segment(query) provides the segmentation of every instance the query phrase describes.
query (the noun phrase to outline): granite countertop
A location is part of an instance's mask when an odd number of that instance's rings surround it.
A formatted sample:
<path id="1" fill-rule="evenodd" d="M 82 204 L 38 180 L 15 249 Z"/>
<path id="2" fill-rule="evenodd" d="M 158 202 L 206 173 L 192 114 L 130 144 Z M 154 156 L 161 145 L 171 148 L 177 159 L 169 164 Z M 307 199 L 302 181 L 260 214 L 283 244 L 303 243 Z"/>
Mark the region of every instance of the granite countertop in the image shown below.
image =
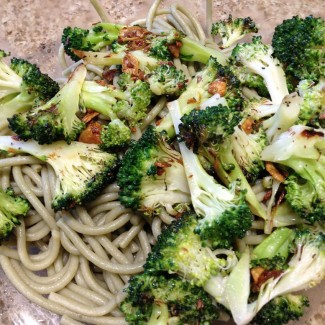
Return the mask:
<path id="1" fill-rule="evenodd" d="M 99 21 L 97 14 L 88 0 L 1 0 L 0 21 L 1 25 L 0 34 L 0 48 L 10 52 L 15 56 L 24 58 L 38 64 L 42 70 L 54 77 L 59 77 L 60 73 L 57 61 L 57 53 L 63 28 L 69 25 L 73 26 L 86 27 L 95 22 Z M 258 23 L 264 40 L 269 41 L 275 25 L 286 19 L 298 14 L 302 16 L 312 14 L 316 16 L 325 15 L 324 0 L 230 0 L 220 1 L 214 0 L 214 19 L 226 18 L 230 12 L 234 17 L 249 16 Z M 59 317 L 49 313 L 29 302 L 12 287 L 0 269 L 0 325 L 21 324 L 40 324 L 55 325 L 59 323 Z M 152 0 L 101 0 L 113 21 L 124 23 L 144 17 L 145 10 L 151 4 Z M 311 301 L 311 307 L 303 319 L 292 324 L 325 324 L 325 284 L 310 291 Z M 204 13 L 204 1 L 198 0 L 186 1 L 189 10 L 203 21 Z M 171 4 L 176 1 L 164 0 L 163 5 Z"/>

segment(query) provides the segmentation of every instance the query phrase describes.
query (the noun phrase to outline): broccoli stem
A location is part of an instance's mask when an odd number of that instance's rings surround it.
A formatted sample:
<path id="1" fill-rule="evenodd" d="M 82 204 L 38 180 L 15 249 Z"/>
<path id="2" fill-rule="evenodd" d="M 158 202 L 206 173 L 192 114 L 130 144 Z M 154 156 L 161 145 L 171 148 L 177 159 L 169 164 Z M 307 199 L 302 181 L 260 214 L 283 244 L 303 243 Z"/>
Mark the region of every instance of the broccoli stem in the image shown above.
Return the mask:
<path id="1" fill-rule="evenodd" d="M 168 325 L 169 313 L 167 304 L 164 303 L 159 301 L 155 301 L 153 305 L 153 308 L 151 316 L 148 322 L 148 325 Z"/>
<path id="2" fill-rule="evenodd" d="M 181 40 L 182 41 L 182 45 L 180 49 L 181 57 L 181 59 L 191 61 L 199 62 L 205 64 L 207 64 L 208 61 L 211 56 L 216 58 L 220 64 L 225 65 L 226 65 L 226 56 L 221 51 L 207 47 L 198 42 L 193 40 L 188 37 L 186 37 Z"/>

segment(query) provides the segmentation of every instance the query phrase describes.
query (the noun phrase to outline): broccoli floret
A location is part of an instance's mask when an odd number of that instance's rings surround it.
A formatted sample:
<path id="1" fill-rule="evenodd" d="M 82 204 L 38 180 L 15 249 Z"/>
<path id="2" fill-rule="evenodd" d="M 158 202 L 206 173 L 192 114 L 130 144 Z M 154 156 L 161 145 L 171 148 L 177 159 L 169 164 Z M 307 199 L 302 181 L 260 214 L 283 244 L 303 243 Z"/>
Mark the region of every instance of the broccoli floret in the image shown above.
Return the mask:
<path id="1" fill-rule="evenodd" d="M 254 129 L 249 132 L 244 131 L 241 126 L 236 126 L 232 135 L 231 136 L 233 147 L 233 153 L 239 165 L 243 171 L 246 177 L 250 182 L 254 182 L 261 174 L 265 168 L 264 163 L 260 157 L 261 153 L 267 144 L 267 137 L 264 128 L 260 127 L 255 131 Z"/>
<path id="2" fill-rule="evenodd" d="M 325 183 L 323 170 L 324 168 L 324 156 L 321 150 L 324 146 L 325 142 L 324 138 L 325 136 L 324 130 L 320 129 L 314 129 L 306 126 L 296 125 L 291 127 L 288 131 L 281 134 L 277 140 L 265 148 L 261 155 L 263 160 L 278 163 L 284 166 L 290 167 L 294 172 L 290 171 L 289 177 L 285 180 L 286 192 L 286 200 L 292 208 L 297 214 L 311 223 L 318 221 L 324 221 L 325 205 L 325 198 L 324 194 L 325 188 Z"/>
<path id="3" fill-rule="evenodd" d="M 167 144 L 165 137 L 160 134 L 151 126 L 149 126 L 138 142 L 132 145 L 126 153 L 122 160 L 120 169 L 118 173 L 118 184 L 120 187 L 120 199 L 123 205 L 140 211 L 150 218 L 155 214 L 159 213 L 163 207 L 175 214 L 178 205 L 190 205 L 190 196 L 183 165 L 181 161 L 181 157 L 179 153 Z"/>
<path id="4" fill-rule="evenodd" d="M 114 110 L 119 118 L 123 120 L 126 120 L 131 127 L 136 125 L 140 123 L 147 115 L 147 109 L 151 101 L 152 95 L 149 84 L 147 82 L 139 80 L 133 80 L 129 74 L 123 73 L 120 77 L 119 84 L 124 94 L 125 98 L 118 101 L 114 106 Z"/>
<path id="5" fill-rule="evenodd" d="M 191 150 L 187 148 L 185 143 L 179 143 L 188 183 L 190 189 L 193 207 L 197 213 L 201 218 L 196 230 L 200 237 L 214 247 L 230 247 L 236 238 L 242 238 L 251 225 L 253 217 L 248 206 L 244 201 L 245 191 L 238 194 L 236 181 L 230 185 L 230 189 L 216 182 L 214 178 L 205 172 L 196 154 Z M 207 122 L 214 119 L 215 121 L 219 120 L 218 115 L 219 112 L 230 112 L 226 107 L 218 106 L 214 117 L 209 114 L 210 108 L 197 112 L 202 112 L 202 117 L 207 124 L 201 124 L 202 129 L 197 129 L 194 125 L 192 131 L 196 130 L 200 135 L 200 139 L 196 138 L 198 141 L 202 140 L 202 148 L 206 142 L 210 145 L 217 142 L 224 131 L 228 132 L 226 127 L 219 129 L 220 133 L 213 138 L 214 135 L 215 125 Z M 175 128 L 179 128 L 181 133 L 180 114 L 178 106 L 178 102 L 174 100 L 169 107 L 170 112 L 174 121 Z M 190 117 L 194 116 L 197 121 L 197 115 L 189 113 L 192 115 L 184 116 L 185 120 Z M 208 125 L 212 127 L 209 133 Z M 205 149 L 209 152 L 209 147 Z"/>
<path id="6" fill-rule="evenodd" d="M 199 107 L 209 98 L 214 94 L 210 91 L 210 86 L 218 77 L 218 73 L 221 67 L 215 58 L 211 57 L 206 65 L 203 70 L 199 71 L 188 85 L 186 90 L 182 93 L 178 99 L 181 111 L 181 115 L 187 114 L 194 109 Z M 157 122 L 157 129 L 159 132 L 166 131 L 169 137 L 175 137 L 175 131 L 172 119 L 169 113 L 164 118 Z M 222 79 L 222 76 L 219 78 Z"/>
<path id="7" fill-rule="evenodd" d="M 300 104 L 300 108 L 297 124 L 301 124 L 313 127 L 324 127 L 324 116 L 320 116 L 324 113 L 325 107 L 325 78 L 321 78 L 317 84 L 309 80 L 304 80 L 300 81 L 297 87 L 298 89 L 299 95 L 303 98 L 303 102 Z"/>
<path id="8" fill-rule="evenodd" d="M 221 42 L 222 48 L 226 48 L 234 45 L 237 41 L 241 39 L 246 35 L 250 33 L 257 33 L 258 29 L 255 23 L 250 17 L 233 19 L 231 15 L 227 19 L 218 21 L 212 24 L 211 35 L 219 35 L 221 38 Z"/>
<path id="9" fill-rule="evenodd" d="M 272 299 L 288 294 L 312 287 L 321 282 L 325 275 L 325 237 L 323 233 L 315 232 L 309 228 L 295 231 L 295 235 L 291 247 L 291 253 L 288 259 L 288 268 L 283 271 L 271 273 L 267 280 L 262 285 L 256 298 L 252 301 L 250 295 L 251 286 L 250 281 L 250 257 L 247 249 L 229 276 L 226 286 L 225 295 L 228 302 L 229 309 L 236 324 L 248 324 L 256 315 L 263 306 L 269 303 Z"/>
<path id="10" fill-rule="evenodd" d="M 79 111 L 79 98 L 81 91 L 83 82 L 86 76 L 86 69 L 84 65 L 79 65 L 72 74 L 67 82 L 55 96 L 44 104 L 36 107 L 25 113 L 16 114 L 12 117 L 8 119 L 9 123 L 9 128 L 13 130 L 22 140 L 34 139 L 40 144 L 49 144 L 55 141 L 64 139 L 68 143 L 76 139 L 78 135 L 85 126 L 84 122 L 76 115 Z"/>
<path id="11" fill-rule="evenodd" d="M 213 298 L 208 295 L 202 288 L 193 285 L 176 275 L 153 275 L 145 273 L 133 276 L 130 280 L 126 290 L 127 295 L 125 299 L 121 304 L 121 309 L 124 314 L 128 324 L 165 324 L 169 323 L 178 324 L 211 324 L 212 321 L 218 319 L 219 313 Z"/>
<path id="12" fill-rule="evenodd" d="M 309 302 L 308 298 L 302 295 L 297 295 L 287 294 L 289 295 L 280 296 L 275 298 L 266 304 L 257 314 L 252 321 L 253 324 L 260 325 L 282 325 L 287 323 L 292 320 L 298 320 L 304 313 L 304 308 L 309 306 Z"/>
<path id="13" fill-rule="evenodd" d="M 297 16 L 292 17 L 292 18 L 285 20 L 275 28 L 272 41 L 272 45 L 274 49 L 274 56 L 279 59 L 281 63 L 283 63 L 287 75 L 291 76 L 298 81 L 305 79 L 316 81 L 321 77 L 325 75 L 324 64 L 325 50 L 325 20 L 322 18 L 317 18 L 312 16 L 308 16 L 304 18 Z"/>
<path id="14" fill-rule="evenodd" d="M 22 216 L 26 216 L 30 208 L 30 205 L 28 201 L 22 197 L 16 196 L 12 188 L 8 188 L 6 191 L 0 190 L 0 245 L 2 240 L 6 239 L 12 232 L 15 226 L 20 224 L 19 217 Z"/>
<path id="15" fill-rule="evenodd" d="M 182 122 L 179 126 L 179 132 L 180 139 L 184 140 L 188 148 L 192 149 L 196 153 L 198 153 L 200 147 L 203 151 L 207 144 L 213 143 L 217 145 L 223 142 L 225 138 L 234 133 L 234 129 L 239 123 L 241 119 L 241 112 L 220 104 L 217 106 L 212 106 L 202 110 L 192 110 L 189 114 L 185 114 L 181 119 Z"/>
<path id="16" fill-rule="evenodd" d="M 46 162 L 52 166 L 58 179 L 55 195 L 52 204 L 53 209 L 57 211 L 74 207 L 75 205 L 82 204 L 95 198 L 108 183 L 114 180 L 118 165 L 118 160 L 116 155 L 101 151 L 97 145 L 78 142 L 73 142 L 69 145 L 63 141 L 58 141 L 48 145 L 38 145 L 35 141 L 31 140 L 25 142 L 14 140 L 14 138 L 9 136 L 2 136 L 0 139 L 0 149 L 9 153 L 20 152 L 27 153 L 36 157 L 41 160 Z"/>
<path id="17" fill-rule="evenodd" d="M 156 95 L 169 95 L 180 96 L 181 92 L 185 90 L 187 81 L 184 73 L 182 70 L 178 70 L 174 65 L 167 64 L 163 64 L 159 66 L 159 67 L 155 69 L 147 80 L 150 86 L 151 91 Z"/>
<path id="18" fill-rule="evenodd" d="M 261 36 L 254 36 L 251 43 L 237 44 L 233 50 L 230 58 L 235 62 L 244 66 L 253 72 L 263 77 L 266 86 L 270 95 L 272 102 L 276 104 L 280 104 L 285 96 L 288 95 L 288 89 L 285 74 L 280 63 L 277 59 L 272 57 L 273 51 L 272 47 L 262 43 Z"/>
<path id="19" fill-rule="evenodd" d="M 208 246 L 204 245 L 199 235 L 194 232 L 198 224 L 197 217 L 193 212 L 187 212 L 180 218 L 174 221 L 167 229 L 163 231 L 148 257 L 144 267 L 146 273 L 159 274 L 163 272 L 176 273 L 194 285 L 202 287 L 214 297 L 220 297 L 218 302 L 222 303 L 223 296 L 218 294 L 222 288 L 215 284 L 223 281 L 231 271 L 233 267 L 237 262 L 235 252 L 231 250 L 222 250 L 221 257 L 216 256 Z"/>
<path id="20" fill-rule="evenodd" d="M 39 105 L 53 97 L 59 90 L 58 84 L 47 75 L 42 73 L 36 65 L 22 59 L 13 58 L 9 67 L 2 59 L 0 54 L 0 123 L 0 128 L 7 126 L 8 122 L 7 119 L 11 117 L 15 114 L 24 112 L 30 109 L 35 105 Z"/>
<path id="21" fill-rule="evenodd" d="M 253 212 L 261 217 L 265 217 L 265 212 L 262 208 L 246 178 L 234 156 L 233 151 L 233 141 L 230 135 L 234 132 L 234 129 L 241 119 L 241 112 L 233 108 L 231 109 L 226 106 L 221 105 L 214 107 L 209 107 L 204 110 L 193 111 L 189 114 L 182 117 L 183 124 L 179 126 L 181 137 L 185 140 L 188 147 L 195 150 L 194 152 L 208 160 L 214 167 L 216 173 L 223 183 L 227 186 L 231 186 L 231 184 L 237 183 L 243 193 L 245 193 L 247 202 L 249 202 Z M 174 111 L 178 108 L 179 102 L 174 101 L 169 105 L 175 107 Z M 200 163 L 196 156 L 196 164 Z M 249 226 L 248 222 L 243 225 Z M 189 123 L 189 127 L 185 126 Z M 199 176 L 200 180 L 203 176 Z"/>
<path id="22" fill-rule="evenodd" d="M 73 60 L 78 61 L 79 57 L 74 54 L 73 50 L 92 51 L 99 51 L 109 45 L 114 41 L 118 39 L 119 34 L 121 30 L 124 26 L 122 25 L 101 22 L 96 24 L 92 26 L 89 30 L 76 27 L 66 27 L 63 31 L 61 41 L 64 46 L 65 51 Z"/>
<path id="23" fill-rule="evenodd" d="M 281 227 L 272 232 L 269 236 L 253 249 L 251 256 L 251 268 L 260 267 L 267 270 L 283 270 L 287 268 L 287 261 L 289 254 L 290 250 L 290 246 L 294 238 L 294 231 L 289 228 Z"/>
<path id="24" fill-rule="evenodd" d="M 101 150 L 108 151 L 112 151 L 125 148 L 129 143 L 131 139 L 131 132 L 130 128 L 126 126 L 124 122 L 118 119 L 112 121 L 107 125 L 103 126 L 100 135 L 101 144 L 99 145 Z"/>
<path id="25" fill-rule="evenodd" d="M 239 80 L 242 87 L 247 87 L 251 89 L 253 89 L 257 91 L 258 95 L 266 98 L 269 97 L 269 93 L 264 81 L 263 77 L 253 72 L 247 67 L 240 64 L 237 64 L 237 62 L 231 62 L 234 61 L 230 59 L 229 62 L 229 67 L 231 71 L 238 79 Z"/>

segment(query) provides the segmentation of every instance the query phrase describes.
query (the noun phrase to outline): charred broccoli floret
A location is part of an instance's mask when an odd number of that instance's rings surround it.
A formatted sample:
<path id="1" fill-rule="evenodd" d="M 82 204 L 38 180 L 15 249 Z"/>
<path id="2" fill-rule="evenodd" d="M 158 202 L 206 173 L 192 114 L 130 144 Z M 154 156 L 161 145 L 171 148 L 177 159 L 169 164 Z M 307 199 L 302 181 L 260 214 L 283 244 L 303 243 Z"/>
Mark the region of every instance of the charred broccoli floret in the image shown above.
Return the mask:
<path id="1" fill-rule="evenodd" d="M 30 109 L 34 106 L 39 105 L 53 97 L 59 90 L 58 84 L 47 75 L 42 73 L 36 65 L 22 59 L 13 58 L 9 67 L 1 58 L 7 55 L 2 51 L 0 51 L 0 129 L 8 124 L 7 119 L 11 117 L 15 114 L 24 112 Z"/>
<path id="2" fill-rule="evenodd" d="M 55 211 L 72 208 L 76 205 L 89 201 L 95 198 L 108 183 L 114 180 L 118 165 L 118 160 L 116 155 L 101 151 L 97 145 L 78 142 L 73 142 L 69 145 L 63 141 L 58 141 L 48 145 L 38 145 L 34 140 L 25 141 L 18 141 L 9 136 L 2 136 L 0 139 L 0 150 L 12 153 L 17 152 L 27 153 L 36 157 L 52 166 L 58 179 L 58 182 L 54 199 L 53 198 L 52 206 Z"/>
<path id="3" fill-rule="evenodd" d="M 10 128 L 23 140 L 34 139 L 40 144 L 49 144 L 55 141 L 64 139 L 68 143 L 75 140 L 85 125 L 77 115 L 79 111 L 79 98 L 84 80 L 86 76 L 86 69 L 84 65 L 79 65 L 72 74 L 67 82 L 55 96 L 44 104 L 36 107 L 27 112 L 15 115 L 8 119 Z"/>
<path id="4" fill-rule="evenodd" d="M 121 30 L 124 26 L 116 24 L 110 23 L 101 22 L 94 25 L 89 29 L 84 29 L 76 27 L 66 27 L 63 31 L 61 41 L 64 46 L 65 51 L 73 60 L 78 61 L 80 58 L 74 54 L 73 50 L 92 51 L 98 51 L 107 46 L 112 44 L 112 42 L 118 39 L 119 34 Z"/>
<path id="5" fill-rule="evenodd" d="M 218 21 L 212 24 L 211 35 L 219 35 L 221 38 L 221 42 L 222 48 L 226 48 L 231 46 L 241 39 L 246 35 L 250 33 L 257 33 L 258 29 L 255 23 L 250 17 L 233 19 L 231 14 L 227 19 Z"/>
<path id="6" fill-rule="evenodd" d="M 214 320 L 218 319 L 219 312 L 213 298 L 208 295 L 202 288 L 193 285 L 179 276 L 166 274 L 160 275 L 153 275 L 145 273 L 134 276 L 130 279 L 128 286 L 126 290 L 127 296 L 121 305 L 121 310 L 125 313 L 126 321 L 130 324 L 154 324 L 161 323 L 166 324 L 171 322 L 177 324 L 195 324 L 199 323 L 208 325 Z"/>
<path id="7" fill-rule="evenodd" d="M 164 137 L 156 131 L 153 127 L 149 126 L 138 142 L 132 145 L 126 153 L 122 160 L 120 169 L 117 177 L 120 188 L 120 201 L 126 206 L 140 211 L 150 218 L 153 215 L 160 212 L 163 207 L 173 214 L 177 213 L 178 207 L 182 208 L 190 203 L 190 196 L 183 166 L 180 154 L 169 145 Z"/>

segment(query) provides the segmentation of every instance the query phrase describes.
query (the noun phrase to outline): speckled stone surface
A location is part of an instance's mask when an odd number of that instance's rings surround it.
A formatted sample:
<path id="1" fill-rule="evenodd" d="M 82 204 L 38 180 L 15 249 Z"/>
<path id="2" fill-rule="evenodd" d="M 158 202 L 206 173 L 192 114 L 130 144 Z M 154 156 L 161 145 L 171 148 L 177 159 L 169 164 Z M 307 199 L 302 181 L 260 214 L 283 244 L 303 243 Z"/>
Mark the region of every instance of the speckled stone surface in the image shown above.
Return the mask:
<path id="1" fill-rule="evenodd" d="M 60 76 L 57 60 L 57 53 L 63 28 L 69 25 L 74 26 L 85 27 L 100 20 L 88 0 L 0 0 L 0 48 L 10 52 L 15 56 L 24 58 L 40 65 L 43 71 L 53 76 Z M 230 12 L 235 17 L 251 16 L 259 25 L 265 41 L 269 41 L 274 26 L 283 20 L 297 14 L 304 16 L 311 14 L 325 17 L 325 0 L 229 0 L 219 1 L 215 0 L 213 5 L 214 9 L 213 18 L 218 19 L 227 17 Z M 49 313 L 30 303 L 11 286 L 0 269 L 0 325 L 9 325 L 13 324 L 28 325 L 40 324 L 45 325 L 59 325 L 59 317 Z M 149 0 L 101 0 L 103 4 L 113 21 L 124 23 L 144 17 L 146 9 L 153 2 Z M 312 306 L 300 322 L 290 323 L 296 325 L 300 324 L 319 325 L 325 324 L 325 286 L 323 285 L 310 291 L 311 301 Z M 197 0 L 180 0 L 179 3 L 185 4 L 188 9 L 204 23 L 204 15 L 205 1 Z M 164 0 L 161 6 L 168 6 L 176 1 Z"/>

